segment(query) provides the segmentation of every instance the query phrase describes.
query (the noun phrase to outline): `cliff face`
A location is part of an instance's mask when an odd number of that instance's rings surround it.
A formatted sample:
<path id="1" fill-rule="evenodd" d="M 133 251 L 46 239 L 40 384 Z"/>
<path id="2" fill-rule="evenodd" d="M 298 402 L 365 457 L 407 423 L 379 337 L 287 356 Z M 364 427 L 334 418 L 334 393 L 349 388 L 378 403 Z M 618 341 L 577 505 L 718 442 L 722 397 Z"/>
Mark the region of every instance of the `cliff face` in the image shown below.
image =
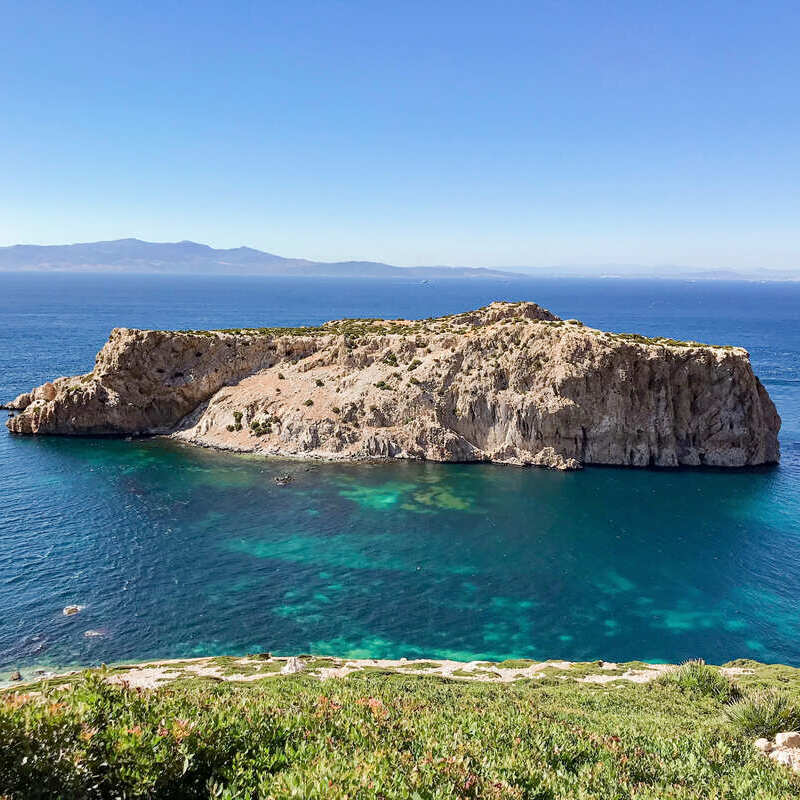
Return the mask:
<path id="1" fill-rule="evenodd" d="M 478 311 L 426 321 L 343 320 L 315 328 L 187 333 L 115 329 L 98 356 L 94 372 L 75 378 L 60 378 L 16 399 L 13 405 L 23 412 L 6 423 L 12 432 L 34 434 L 169 434 L 187 442 L 242 451 L 327 458 L 397 457 L 452 461 L 482 460 L 572 468 L 585 464 L 742 466 L 777 462 L 780 419 L 765 389 L 754 375 L 745 350 L 605 333 L 560 319 L 532 303 L 496 303 Z"/>

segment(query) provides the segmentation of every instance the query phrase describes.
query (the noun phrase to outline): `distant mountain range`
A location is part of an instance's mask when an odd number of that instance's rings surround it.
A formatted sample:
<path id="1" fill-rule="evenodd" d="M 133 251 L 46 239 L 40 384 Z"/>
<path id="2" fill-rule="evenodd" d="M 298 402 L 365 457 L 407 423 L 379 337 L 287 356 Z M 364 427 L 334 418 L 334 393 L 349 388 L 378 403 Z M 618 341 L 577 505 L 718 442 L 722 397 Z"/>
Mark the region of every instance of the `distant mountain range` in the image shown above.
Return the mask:
<path id="1" fill-rule="evenodd" d="M 778 281 L 800 280 L 800 270 L 769 270 L 703 269 L 670 265 L 650 266 L 632 264 L 566 265 L 542 267 L 525 267 L 483 268 L 440 266 L 401 267 L 370 261 L 320 262 L 303 259 L 288 258 L 247 247 L 220 249 L 189 241 L 173 243 L 154 243 L 131 238 L 110 241 L 64 245 L 19 245 L 0 247 L 0 271 L 52 271 L 134 273 L 303 276 L 333 277 L 409 277 L 421 279 L 444 278 L 469 278 L 572 277 L 713 279 Z"/>
<path id="2" fill-rule="evenodd" d="M 0 248 L 0 270 L 138 273 L 248 275 L 291 275 L 337 277 L 409 277 L 426 278 L 463 277 L 478 278 L 519 277 L 518 273 L 479 268 L 432 266 L 428 267 L 399 267 L 377 262 L 357 261 L 335 262 L 316 262 L 303 259 L 287 258 L 246 247 L 219 249 L 189 241 L 173 243 L 152 243 L 132 238 L 112 241 L 53 246 L 17 245 Z"/>

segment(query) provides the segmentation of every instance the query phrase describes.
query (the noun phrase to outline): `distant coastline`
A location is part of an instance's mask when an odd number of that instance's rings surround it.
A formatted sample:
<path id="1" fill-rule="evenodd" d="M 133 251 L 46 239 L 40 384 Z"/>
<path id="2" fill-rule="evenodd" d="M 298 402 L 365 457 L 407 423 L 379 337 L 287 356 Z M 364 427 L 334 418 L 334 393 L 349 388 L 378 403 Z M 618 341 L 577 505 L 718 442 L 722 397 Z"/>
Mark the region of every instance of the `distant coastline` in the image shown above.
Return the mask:
<path id="1" fill-rule="evenodd" d="M 219 249 L 188 241 L 173 243 L 155 243 L 134 239 L 63 245 L 16 245 L 0 248 L 0 271 L 52 272 L 142 274 L 253 276 L 296 276 L 349 278 L 368 277 L 407 277 L 420 279 L 441 278 L 522 278 L 519 272 L 480 268 L 439 266 L 399 267 L 379 262 L 361 261 L 319 262 L 298 258 L 287 258 L 247 247 Z"/>
<path id="2" fill-rule="evenodd" d="M 513 266 L 479 267 L 438 265 L 424 266 L 397 266 L 381 262 L 357 260 L 323 262 L 281 256 L 248 247 L 217 249 L 195 242 L 156 243 L 130 238 L 118 240 L 60 245 L 41 245 L 19 244 L 0 248 L 0 272 L 137 274 L 300 277 L 445 279 L 595 278 L 614 279 L 652 279 L 778 281 L 800 282 L 800 269 L 764 269 L 738 270 L 721 267 L 712 269 L 673 265 L 603 264 L 568 264 L 545 266 Z"/>

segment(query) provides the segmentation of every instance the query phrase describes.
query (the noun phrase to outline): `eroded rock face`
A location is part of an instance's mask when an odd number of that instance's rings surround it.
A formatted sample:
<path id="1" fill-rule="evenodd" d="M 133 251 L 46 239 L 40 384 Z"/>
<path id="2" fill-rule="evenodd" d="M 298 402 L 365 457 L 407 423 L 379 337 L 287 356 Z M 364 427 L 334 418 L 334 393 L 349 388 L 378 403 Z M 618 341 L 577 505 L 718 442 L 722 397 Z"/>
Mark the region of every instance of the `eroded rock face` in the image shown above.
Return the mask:
<path id="1" fill-rule="evenodd" d="M 753 373 L 746 350 L 605 333 L 557 317 L 533 303 L 495 303 L 478 311 L 426 321 L 339 321 L 307 329 L 187 333 L 114 329 L 89 375 L 57 379 L 13 401 L 22 413 L 6 422 L 12 432 L 39 434 L 169 434 L 185 442 L 242 451 L 327 458 L 411 458 L 444 461 L 490 461 L 574 469 L 584 463 L 642 466 L 742 466 L 777 462 L 780 420 L 767 393 Z"/>

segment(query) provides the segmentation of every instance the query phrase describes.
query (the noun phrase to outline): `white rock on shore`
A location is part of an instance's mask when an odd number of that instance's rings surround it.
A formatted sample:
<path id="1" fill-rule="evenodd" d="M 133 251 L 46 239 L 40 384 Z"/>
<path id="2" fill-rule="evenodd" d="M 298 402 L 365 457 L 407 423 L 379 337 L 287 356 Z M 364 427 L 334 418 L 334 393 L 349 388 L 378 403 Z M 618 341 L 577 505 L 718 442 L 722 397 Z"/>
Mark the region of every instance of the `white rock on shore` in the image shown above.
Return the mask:
<path id="1" fill-rule="evenodd" d="M 306 664 L 300 659 L 296 657 L 290 657 L 280 670 L 281 674 L 295 674 L 304 671 L 306 668 Z"/>

